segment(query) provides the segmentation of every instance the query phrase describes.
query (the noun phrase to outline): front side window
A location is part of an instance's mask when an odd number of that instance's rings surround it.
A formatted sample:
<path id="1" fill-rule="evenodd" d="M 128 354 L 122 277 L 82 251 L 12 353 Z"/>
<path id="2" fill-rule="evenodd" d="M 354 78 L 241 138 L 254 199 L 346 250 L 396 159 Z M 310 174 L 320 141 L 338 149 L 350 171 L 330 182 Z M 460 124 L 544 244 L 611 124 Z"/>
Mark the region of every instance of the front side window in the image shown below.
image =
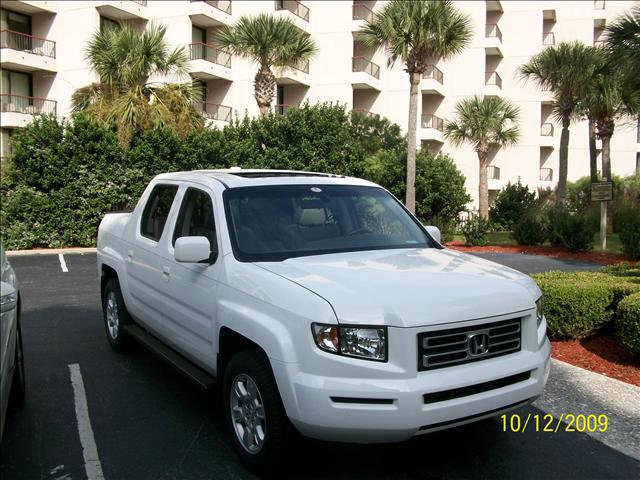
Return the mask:
<path id="1" fill-rule="evenodd" d="M 213 263 L 217 249 L 217 244 L 213 206 L 211 198 L 209 194 L 196 188 L 189 188 L 185 194 L 180 210 L 176 224 L 173 237 L 173 246 L 178 238 L 188 236 L 203 236 L 207 238 L 211 246 L 212 256 L 209 260 Z"/>
<path id="2" fill-rule="evenodd" d="M 150 195 L 142 215 L 141 222 L 141 235 L 157 242 L 161 238 L 173 201 L 178 189 L 177 185 L 156 185 Z"/>
<path id="3" fill-rule="evenodd" d="M 240 261 L 280 261 L 292 257 L 351 251 L 403 248 L 423 248 L 435 246 L 423 229 L 391 195 L 381 188 L 334 185 L 278 185 L 262 187 L 245 187 L 226 190 L 224 195 L 230 234 L 235 255 Z"/>

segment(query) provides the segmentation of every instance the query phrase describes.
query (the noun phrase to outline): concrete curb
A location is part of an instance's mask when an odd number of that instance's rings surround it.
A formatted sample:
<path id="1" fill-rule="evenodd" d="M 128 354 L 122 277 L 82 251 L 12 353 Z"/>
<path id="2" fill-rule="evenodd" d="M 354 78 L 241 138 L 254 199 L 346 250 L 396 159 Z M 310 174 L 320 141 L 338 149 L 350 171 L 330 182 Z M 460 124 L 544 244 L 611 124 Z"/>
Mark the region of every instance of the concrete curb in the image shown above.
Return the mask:
<path id="1" fill-rule="evenodd" d="M 47 249 L 19 250 L 6 251 L 6 255 L 9 257 L 15 256 L 38 255 L 46 255 L 69 254 L 79 254 L 96 253 L 96 247 L 73 247 L 71 248 Z"/>
<path id="2" fill-rule="evenodd" d="M 605 414 L 608 418 L 608 429 L 604 432 L 587 433 L 599 441 L 633 458 L 640 460 L 640 387 L 633 385 L 553 359 L 550 378 L 543 395 L 533 405 L 557 417 L 561 415 L 573 414 L 596 415 Z"/>

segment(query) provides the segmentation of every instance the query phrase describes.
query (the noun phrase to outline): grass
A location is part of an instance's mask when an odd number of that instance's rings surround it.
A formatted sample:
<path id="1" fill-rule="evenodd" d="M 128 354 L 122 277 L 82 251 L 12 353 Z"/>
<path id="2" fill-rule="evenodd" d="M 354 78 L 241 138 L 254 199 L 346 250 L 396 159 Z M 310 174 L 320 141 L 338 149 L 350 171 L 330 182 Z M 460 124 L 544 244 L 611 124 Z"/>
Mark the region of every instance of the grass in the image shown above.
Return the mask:
<path id="1" fill-rule="evenodd" d="M 490 246 L 517 246 L 517 243 L 511 237 L 511 232 L 489 232 L 487 236 Z M 618 234 L 609 234 L 607 237 L 607 252 L 621 254 L 622 252 L 622 246 Z M 599 235 L 594 236 L 593 251 L 599 251 Z M 464 243 L 465 240 L 463 235 L 454 235 L 454 241 L 456 241 Z M 549 245 L 547 242 L 545 245 Z"/>

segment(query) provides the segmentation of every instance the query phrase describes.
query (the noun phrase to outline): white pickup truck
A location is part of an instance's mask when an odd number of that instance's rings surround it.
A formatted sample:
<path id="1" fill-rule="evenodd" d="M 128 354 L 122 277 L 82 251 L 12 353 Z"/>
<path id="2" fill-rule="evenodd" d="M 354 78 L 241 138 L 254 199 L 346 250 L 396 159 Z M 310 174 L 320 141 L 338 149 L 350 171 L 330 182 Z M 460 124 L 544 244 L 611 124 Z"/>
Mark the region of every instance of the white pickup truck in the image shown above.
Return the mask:
<path id="1" fill-rule="evenodd" d="M 398 200 L 380 186 L 363 180 L 322 173 L 232 169 L 162 174 L 152 180 L 132 213 L 111 213 L 104 217 L 98 232 L 98 264 L 107 337 L 114 350 L 123 352 L 132 338 L 143 343 L 205 387 L 218 384 L 229 431 L 241 460 L 256 470 L 268 470 L 279 464 L 295 431 L 318 439 L 364 443 L 400 441 L 422 434 L 494 416 L 530 403 L 542 393 L 550 370 L 550 354 L 540 290 L 528 276 L 491 262 L 442 247 L 437 229 L 421 225 Z"/>

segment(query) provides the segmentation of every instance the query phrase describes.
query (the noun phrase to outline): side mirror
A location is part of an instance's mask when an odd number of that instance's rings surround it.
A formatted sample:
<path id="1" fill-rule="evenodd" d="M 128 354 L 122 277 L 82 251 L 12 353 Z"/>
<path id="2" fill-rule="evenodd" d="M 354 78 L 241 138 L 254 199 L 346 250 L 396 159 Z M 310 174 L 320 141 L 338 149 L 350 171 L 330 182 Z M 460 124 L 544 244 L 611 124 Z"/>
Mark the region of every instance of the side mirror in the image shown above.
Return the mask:
<path id="1" fill-rule="evenodd" d="M 5 282 L 0 282 L 0 313 L 3 313 L 11 311 L 16 308 L 17 304 L 17 292 L 15 288 L 11 285 Z"/>
<path id="2" fill-rule="evenodd" d="M 442 243 L 441 238 L 441 233 L 438 227 L 434 226 L 429 226 L 425 225 L 425 227 L 427 231 L 436 242 L 440 244 Z"/>
<path id="3" fill-rule="evenodd" d="M 181 237 L 176 240 L 174 247 L 174 257 L 177 262 L 186 263 L 191 263 L 208 262 L 211 252 L 211 248 L 209 240 L 203 236 L 188 236 L 186 237 Z"/>

